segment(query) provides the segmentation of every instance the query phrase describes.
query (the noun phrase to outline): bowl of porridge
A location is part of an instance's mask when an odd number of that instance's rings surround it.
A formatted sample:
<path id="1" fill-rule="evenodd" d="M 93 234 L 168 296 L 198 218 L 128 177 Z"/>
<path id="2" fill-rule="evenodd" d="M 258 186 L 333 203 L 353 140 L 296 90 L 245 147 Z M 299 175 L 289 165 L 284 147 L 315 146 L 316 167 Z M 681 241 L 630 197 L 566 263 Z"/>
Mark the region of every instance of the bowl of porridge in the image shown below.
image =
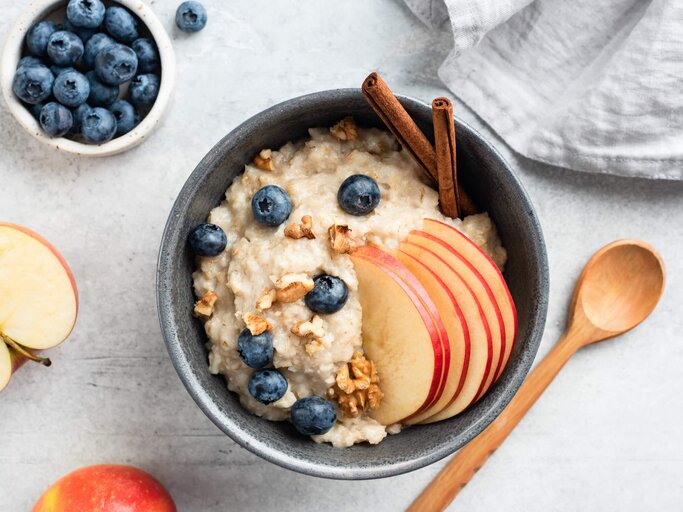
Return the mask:
<path id="1" fill-rule="evenodd" d="M 436 191 L 374 113 L 358 89 L 321 92 L 290 100 L 256 115 L 222 139 L 197 166 L 177 198 L 163 236 L 157 272 L 157 300 L 162 330 L 172 362 L 193 399 L 214 423 L 240 445 L 277 464 L 310 475 L 343 479 L 383 478 L 417 469 L 455 452 L 485 428 L 510 401 L 529 370 L 541 339 L 547 306 L 548 268 L 541 228 L 526 193 L 507 163 L 480 135 L 456 118 L 458 177 L 480 209 L 458 220 L 440 213 Z M 398 98 L 429 139 L 433 137 L 431 108 L 415 99 Z"/>

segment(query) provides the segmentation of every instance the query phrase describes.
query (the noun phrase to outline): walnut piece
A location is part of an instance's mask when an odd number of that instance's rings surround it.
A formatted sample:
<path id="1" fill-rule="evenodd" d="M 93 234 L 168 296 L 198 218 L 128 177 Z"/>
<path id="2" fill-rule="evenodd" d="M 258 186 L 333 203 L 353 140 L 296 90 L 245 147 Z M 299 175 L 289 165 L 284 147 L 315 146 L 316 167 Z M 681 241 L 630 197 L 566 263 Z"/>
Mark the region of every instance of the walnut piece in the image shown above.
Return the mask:
<path id="1" fill-rule="evenodd" d="M 276 302 L 277 298 L 276 289 L 265 289 L 257 300 L 255 306 L 257 310 L 262 311 L 269 309 Z"/>
<path id="2" fill-rule="evenodd" d="M 194 310 L 194 315 L 197 317 L 209 318 L 213 313 L 214 305 L 218 298 L 217 293 L 216 295 L 213 291 L 209 291 L 204 294 L 200 300 L 195 303 Z"/>
<path id="3" fill-rule="evenodd" d="M 309 215 L 304 215 L 301 219 L 301 224 L 294 222 L 290 224 L 285 228 L 284 232 L 285 236 L 295 239 L 299 239 L 303 238 L 314 239 L 316 238 L 313 232 L 312 227 L 312 217 Z"/>
<path id="4" fill-rule="evenodd" d="M 253 159 L 253 164 L 258 168 L 265 171 L 270 171 L 274 170 L 274 165 L 272 159 L 272 151 L 269 149 L 264 149 Z"/>
<path id="5" fill-rule="evenodd" d="M 374 363 L 368 360 L 359 352 L 355 352 L 351 360 L 340 368 L 336 376 L 336 384 L 327 391 L 331 399 L 336 399 L 343 416 L 348 417 L 357 417 L 362 412 L 379 407 L 383 394 L 379 386 L 379 378 Z"/>
<path id="6" fill-rule="evenodd" d="M 268 320 L 258 315 L 251 313 L 242 313 L 242 318 L 245 323 L 248 330 L 255 336 L 259 335 L 268 330 L 272 329 L 272 326 Z"/>
<path id="7" fill-rule="evenodd" d="M 315 339 L 323 338 L 325 334 L 324 324 L 322 318 L 315 314 L 310 320 L 303 320 L 296 323 L 291 327 L 291 332 L 296 335 L 302 337 L 307 337 Z"/>
<path id="8" fill-rule="evenodd" d="M 328 230 L 329 239 L 332 250 L 337 253 L 344 254 L 353 252 L 359 245 L 358 241 L 351 235 L 351 231 L 347 225 L 341 225 L 333 224 Z"/>
<path id="9" fill-rule="evenodd" d="M 283 275 L 275 284 L 276 294 L 276 300 L 279 302 L 291 303 L 305 296 L 308 292 L 312 290 L 314 286 L 313 280 L 306 273 L 291 273 Z"/>
<path id="10" fill-rule="evenodd" d="M 316 353 L 324 348 L 323 342 L 319 339 L 313 339 L 305 345 L 305 349 L 308 355 L 312 357 Z"/>
<path id="11" fill-rule="evenodd" d="M 344 141 L 351 141 L 356 139 L 358 134 L 357 127 L 353 118 L 349 116 L 345 118 L 330 128 L 330 131 L 333 136 L 339 140 Z"/>

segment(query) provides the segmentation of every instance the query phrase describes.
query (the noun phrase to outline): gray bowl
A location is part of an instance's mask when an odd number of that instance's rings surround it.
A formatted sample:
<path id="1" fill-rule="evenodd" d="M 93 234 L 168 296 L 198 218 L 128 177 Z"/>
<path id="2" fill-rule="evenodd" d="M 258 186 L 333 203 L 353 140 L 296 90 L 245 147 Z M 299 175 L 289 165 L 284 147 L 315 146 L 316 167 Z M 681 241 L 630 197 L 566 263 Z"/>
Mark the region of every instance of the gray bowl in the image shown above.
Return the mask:
<path id="1" fill-rule="evenodd" d="M 277 148 L 287 142 L 305 137 L 309 127 L 328 126 L 351 114 L 360 125 L 383 127 L 357 89 L 341 89 L 316 93 L 286 101 L 251 118 L 222 139 L 202 160 L 186 182 L 172 209 L 163 236 L 157 270 L 157 300 L 162 332 L 172 361 L 186 388 L 202 410 L 218 427 L 240 445 L 274 463 L 305 474 L 337 479 L 365 479 L 393 476 L 420 468 L 447 456 L 463 446 L 485 428 L 511 400 L 527 374 L 538 349 L 545 322 L 548 293 L 548 266 L 542 232 L 533 207 L 524 189 L 509 166 L 497 151 L 473 129 L 456 118 L 458 169 L 465 186 L 474 198 L 493 218 L 509 255 L 505 276 L 517 308 L 519 320 L 518 340 L 506 371 L 486 396 L 461 415 L 432 425 L 411 427 L 375 446 L 363 444 L 344 449 L 318 444 L 297 434 L 288 422 L 270 422 L 254 416 L 240 406 L 237 396 L 228 391 L 222 376 L 211 375 L 208 370 L 206 339 L 201 323 L 192 316 L 193 295 L 191 274 L 195 266 L 194 259 L 187 247 L 186 238 L 191 228 L 205 220 L 209 212 L 223 199 L 225 190 L 262 148 Z M 401 102 L 429 138 L 433 137 L 431 107 L 413 99 L 400 97 Z"/>

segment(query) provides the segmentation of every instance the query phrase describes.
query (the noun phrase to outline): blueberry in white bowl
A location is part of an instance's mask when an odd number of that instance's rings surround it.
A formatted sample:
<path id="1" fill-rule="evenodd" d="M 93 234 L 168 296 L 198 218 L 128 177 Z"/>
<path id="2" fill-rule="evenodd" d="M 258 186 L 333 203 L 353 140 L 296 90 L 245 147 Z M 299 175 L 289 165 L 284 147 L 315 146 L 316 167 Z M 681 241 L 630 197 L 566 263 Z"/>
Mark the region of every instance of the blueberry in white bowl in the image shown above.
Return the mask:
<path id="1" fill-rule="evenodd" d="M 95 70 L 99 79 L 103 82 L 110 85 L 120 85 L 132 79 L 135 75 L 137 71 L 137 56 L 131 48 L 122 44 L 116 44 L 104 47 L 95 57 Z"/>
<path id="2" fill-rule="evenodd" d="M 47 46 L 47 53 L 53 64 L 60 66 L 72 66 L 77 63 L 84 53 L 84 46 L 82 41 L 75 33 L 62 30 L 56 32 L 50 36 Z"/>
<path id="3" fill-rule="evenodd" d="M 138 75 L 131 81 L 129 88 L 129 99 L 131 103 L 139 107 L 144 107 L 152 105 L 158 96 L 160 85 L 160 80 L 158 76 L 150 73 Z"/>
<path id="4" fill-rule="evenodd" d="M 136 40 L 139 36 L 138 23 L 134 16 L 125 8 L 118 6 L 112 6 L 107 8 L 104 18 L 104 30 L 119 42 L 129 44 Z"/>
<path id="5" fill-rule="evenodd" d="M 40 58 L 33 56 L 25 56 L 20 59 L 15 69 L 17 69 L 23 66 L 40 66 L 45 64 Z"/>
<path id="6" fill-rule="evenodd" d="M 160 64 L 160 60 L 158 50 L 155 45 L 150 39 L 144 38 L 138 38 L 131 45 L 131 47 L 136 53 L 138 60 L 138 71 L 142 73 L 150 73 L 157 70 Z"/>
<path id="7" fill-rule="evenodd" d="M 86 73 L 86 78 L 88 79 L 90 87 L 90 93 L 88 101 L 93 107 L 107 107 L 113 104 L 119 96 L 120 89 L 118 85 L 109 85 L 102 82 L 94 70 Z"/>
<path id="8" fill-rule="evenodd" d="M 75 34 L 80 38 L 84 45 L 96 34 L 98 29 L 93 29 L 78 27 L 71 23 L 68 18 L 65 18 L 59 26 L 60 30 L 65 30 L 71 32 Z"/>
<path id="9" fill-rule="evenodd" d="M 47 47 L 50 37 L 59 30 L 57 26 L 53 21 L 46 20 L 37 23 L 31 27 L 26 35 L 26 45 L 31 54 L 38 57 L 47 57 Z"/>
<path id="10" fill-rule="evenodd" d="M 77 134 L 81 132 L 82 123 L 85 116 L 92 108 L 88 103 L 83 103 L 72 110 L 73 120 L 73 126 L 71 132 Z"/>
<path id="11" fill-rule="evenodd" d="M 42 127 L 46 134 L 53 137 L 59 137 L 69 132 L 73 124 L 73 116 L 69 109 L 58 103 L 54 102 L 50 102 L 41 109 L 39 120 Z"/>
<path id="12" fill-rule="evenodd" d="M 116 43 L 109 35 L 102 33 L 97 33 L 85 43 L 85 46 L 83 58 L 85 66 L 93 70 L 95 66 L 95 58 L 100 51 L 109 46 L 116 44 Z"/>
<path id="13" fill-rule="evenodd" d="M 64 70 L 55 79 L 53 87 L 53 94 L 56 100 L 64 106 L 74 108 L 86 102 L 90 94 L 90 85 L 88 79 L 82 74 L 75 70 Z"/>
<path id="14" fill-rule="evenodd" d="M 102 24 L 105 14 L 105 7 L 101 0 L 69 0 L 67 5 L 66 14 L 68 21 L 76 27 L 88 29 L 96 29 Z"/>
<path id="15" fill-rule="evenodd" d="M 86 140 L 93 143 L 103 143 L 112 139 L 116 133 L 117 125 L 115 117 L 110 111 L 100 107 L 95 107 L 85 113 L 82 119 L 81 128 L 81 133 Z"/>
<path id="16" fill-rule="evenodd" d="M 139 115 L 135 107 L 125 100 L 118 100 L 107 108 L 114 114 L 117 122 L 117 126 L 116 135 L 123 135 L 131 131 L 139 122 Z"/>
<path id="17" fill-rule="evenodd" d="M 42 102 L 50 97 L 54 83 L 54 77 L 50 69 L 43 65 L 39 65 L 21 66 L 15 74 L 13 82 L 13 90 L 15 95 L 22 101 L 29 104 L 34 104 Z"/>

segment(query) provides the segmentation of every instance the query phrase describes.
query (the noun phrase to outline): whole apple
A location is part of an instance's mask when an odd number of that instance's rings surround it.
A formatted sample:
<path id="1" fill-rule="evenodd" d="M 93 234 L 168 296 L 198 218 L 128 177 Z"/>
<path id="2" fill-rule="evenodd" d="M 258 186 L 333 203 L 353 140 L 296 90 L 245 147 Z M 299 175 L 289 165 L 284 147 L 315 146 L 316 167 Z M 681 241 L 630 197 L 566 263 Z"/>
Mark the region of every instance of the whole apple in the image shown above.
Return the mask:
<path id="1" fill-rule="evenodd" d="M 176 512 L 176 507 L 168 491 L 151 475 L 134 467 L 122 465 L 96 465 L 79 469 L 63 477 L 52 485 L 34 506 L 33 512 L 74 512 L 78 511 L 101 512 Z"/>

